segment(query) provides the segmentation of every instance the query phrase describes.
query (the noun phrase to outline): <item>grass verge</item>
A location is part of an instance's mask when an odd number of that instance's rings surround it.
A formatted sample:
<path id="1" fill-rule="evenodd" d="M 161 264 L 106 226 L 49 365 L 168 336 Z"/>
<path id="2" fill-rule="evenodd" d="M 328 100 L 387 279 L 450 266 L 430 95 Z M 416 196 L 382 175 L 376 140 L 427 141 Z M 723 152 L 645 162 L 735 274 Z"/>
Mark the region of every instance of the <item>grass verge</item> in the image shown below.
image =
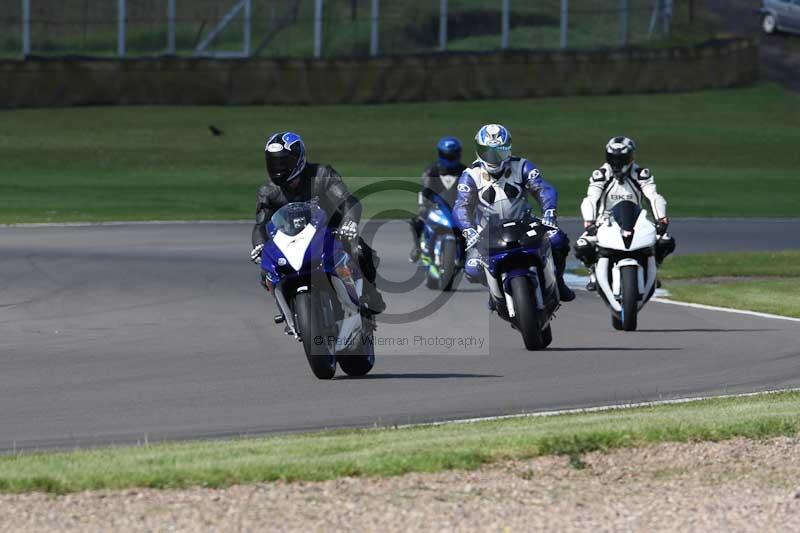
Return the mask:
<path id="1" fill-rule="evenodd" d="M 735 309 L 742 309 L 785 316 L 800 318 L 800 277 L 775 280 L 743 281 L 706 283 L 688 283 L 682 282 L 670 283 L 668 287 L 669 298 L 674 300 Z"/>
<path id="2" fill-rule="evenodd" d="M 660 280 L 674 280 L 697 279 L 717 277 L 731 277 L 735 278 L 754 277 L 800 277 L 800 251 L 779 251 L 775 252 L 746 252 L 685 255 L 681 255 L 670 257 L 659 272 Z"/>
<path id="3" fill-rule="evenodd" d="M 220 487 L 235 484 L 280 480 L 323 480 L 346 476 L 391 476 L 414 472 L 432 472 L 450 469 L 473 469 L 495 461 L 559 454 L 569 456 L 577 465 L 583 453 L 669 441 L 720 440 L 736 437 L 759 438 L 797 435 L 800 428 L 800 393 L 788 392 L 743 398 L 712 399 L 686 404 L 657 406 L 624 410 L 401 429 L 355 430 L 217 442 L 176 443 L 55 453 L 27 453 L 0 457 L 0 492 L 43 491 L 57 493 L 103 489 L 120 489 L 136 487 L 173 488 L 192 486 Z"/>
<path id="4" fill-rule="evenodd" d="M 672 300 L 738 309 L 743 309 L 792 317 L 800 318 L 800 251 L 781 251 L 774 252 L 730 253 L 677 256 L 668 260 L 659 274 L 662 280 L 671 280 L 666 287 Z"/>
<path id="5" fill-rule="evenodd" d="M 470 140 L 481 123 L 500 121 L 512 129 L 515 153 L 532 158 L 559 190 L 561 215 L 576 215 L 591 172 L 602 162 L 604 142 L 613 134 L 625 133 L 639 141 L 639 161 L 652 168 L 675 216 L 794 216 L 800 211 L 795 179 L 800 160 L 800 127 L 800 97 L 771 84 L 744 89 L 678 94 L 548 98 L 524 100 L 423 103 L 372 106 L 150 107 L 83 107 L 79 108 L 0 110 L 0 223 L 167 219 L 236 219 L 253 217 L 256 188 L 264 180 L 263 141 L 272 130 L 295 129 L 305 137 L 311 160 L 331 163 L 347 178 L 352 189 L 383 183 L 388 177 L 401 177 L 415 185 L 423 168 L 435 158 L 435 142 L 441 135 L 454 134 L 464 140 L 466 157 L 470 157 Z M 364 197 L 367 214 L 374 215 L 391 209 L 414 211 L 416 194 L 394 190 Z M 222 137 L 212 137 L 207 127 L 212 124 L 226 132 Z"/>

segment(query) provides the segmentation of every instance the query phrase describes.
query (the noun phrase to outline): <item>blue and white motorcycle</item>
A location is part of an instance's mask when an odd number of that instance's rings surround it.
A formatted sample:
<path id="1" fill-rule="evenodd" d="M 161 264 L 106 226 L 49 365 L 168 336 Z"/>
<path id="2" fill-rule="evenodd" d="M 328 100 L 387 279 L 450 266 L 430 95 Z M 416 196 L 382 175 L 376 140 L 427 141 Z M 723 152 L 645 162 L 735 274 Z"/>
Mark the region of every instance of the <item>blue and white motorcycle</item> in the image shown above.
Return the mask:
<path id="1" fill-rule="evenodd" d="M 432 207 L 428 212 L 420 241 L 420 261 L 427 271 L 426 276 L 426 286 L 430 289 L 446 291 L 451 291 L 464 265 L 465 255 L 463 238 L 458 230 L 451 208 L 440 198 L 436 196 Z"/>
<path id="2" fill-rule="evenodd" d="M 265 271 L 268 289 L 273 292 L 287 326 L 287 333 L 302 342 L 312 372 L 318 379 L 330 379 L 335 375 L 337 363 L 344 372 L 352 377 L 366 375 L 374 366 L 374 321 L 361 315 L 359 303 L 363 288 L 363 280 L 359 269 L 329 226 L 325 212 L 314 203 L 288 203 L 274 214 L 267 226 L 270 239 L 262 251 L 261 268 Z"/>
<path id="3" fill-rule="evenodd" d="M 481 237 L 477 246 L 481 254 L 488 287 L 492 299 L 491 304 L 500 317 L 521 333 L 526 350 L 538 350 L 546 348 L 553 340 L 551 324 L 555 312 L 560 306 L 560 298 L 556 281 L 555 265 L 548 235 L 558 229 L 544 224 L 532 214 L 530 206 L 520 203 L 498 202 L 493 206 L 494 212 L 483 220 L 479 227 Z"/>

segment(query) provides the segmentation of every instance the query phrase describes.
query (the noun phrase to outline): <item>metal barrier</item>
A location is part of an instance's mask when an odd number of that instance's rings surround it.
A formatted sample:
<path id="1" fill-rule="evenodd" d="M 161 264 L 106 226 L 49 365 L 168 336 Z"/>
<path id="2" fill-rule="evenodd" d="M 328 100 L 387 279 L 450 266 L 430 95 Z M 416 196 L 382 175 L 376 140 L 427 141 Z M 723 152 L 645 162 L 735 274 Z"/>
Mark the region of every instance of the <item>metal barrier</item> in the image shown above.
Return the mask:
<path id="1" fill-rule="evenodd" d="M 175 55 L 226 58 L 263 57 L 336 57 L 397 55 L 449 51 L 484 51 L 502 49 L 589 49 L 626 47 L 669 36 L 676 12 L 674 0 L 243 0 L 241 0 L 1 0 L 9 5 L 0 16 L 0 55 L 10 57 L 79 55 L 86 57 Z"/>

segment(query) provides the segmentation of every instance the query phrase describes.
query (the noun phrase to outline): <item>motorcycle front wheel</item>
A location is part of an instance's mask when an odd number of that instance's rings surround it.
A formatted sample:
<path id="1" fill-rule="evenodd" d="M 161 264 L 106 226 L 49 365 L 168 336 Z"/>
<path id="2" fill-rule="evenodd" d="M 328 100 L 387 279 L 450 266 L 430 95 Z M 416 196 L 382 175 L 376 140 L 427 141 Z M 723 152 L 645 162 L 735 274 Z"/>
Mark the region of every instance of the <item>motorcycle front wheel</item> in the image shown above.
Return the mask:
<path id="1" fill-rule="evenodd" d="M 298 293 L 294 299 L 295 323 L 300 334 L 307 359 L 313 373 L 319 379 L 332 379 L 336 370 L 336 364 L 335 349 L 328 346 L 327 337 L 322 316 L 322 308 L 316 291 Z"/>
<path id="2" fill-rule="evenodd" d="M 443 240 L 441 251 L 440 286 L 443 291 L 452 291 L 456 276 L 457 271 L 456 262 L 458 241 L 451 239 Z"/>
<path id="3" fill-rule="evenodd" d="M 621 268 L 622 302 L 621 325 L 623 331 L 635 331 L 637 328 L 639 293 L 638 284 L 638 268 L 635 266 L 626 266 Z"/>
<path id="4" fill-rule="evenodd" d="M 533 293 L 530 280 L 525 277 L 520 276 L 512 278 L 510 284 L 515 314 L 514 320 L 522 336 L 526 349 L 531 351 L 544 349 L 546 347 L 539 315 L 539 311 L 536 307 L 535 302 L 535 297 Z"/>

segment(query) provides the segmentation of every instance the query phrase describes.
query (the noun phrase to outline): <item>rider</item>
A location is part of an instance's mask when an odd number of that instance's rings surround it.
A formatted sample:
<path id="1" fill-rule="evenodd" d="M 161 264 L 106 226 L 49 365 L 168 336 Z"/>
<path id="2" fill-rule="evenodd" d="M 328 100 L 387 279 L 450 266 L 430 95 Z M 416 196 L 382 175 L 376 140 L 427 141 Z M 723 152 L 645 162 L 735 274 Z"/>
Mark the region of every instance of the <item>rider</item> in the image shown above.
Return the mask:
<path id="1" fill-rule="evenodd" d="M 624 201 L 632 201 L 641 205 L 644 196 L 650 203 L 657 230 L 656 259 L 658 266 L 675 248 L 675 241 L 667 232 L 669 221 L 666 210 L 667 202 L 657 191 L 655 179 L 649 168 L 643 168 L 635 163 L 636 144 L 632 139 L 622 136 L 610 138 L 605 148 L 607 162 L 592 173 L 586 197 L 580 205 L 586 231 L 581 237 L 592 236 L 596 233 L 596 223 L 599 215 L 611 209 L 618 203 Z M 576 257 L 585 263 L 591 272 L 587 290 L 597 290 L 593 267 L 597 260 L 597 253 L 594 243 L 584 238 L 580 238 L 575 247 Z"/>
<path id="2" fill-rule="evenodd" d="M 419 245 L 420 239 L 428 212 L 437 197 L 441 198 L 451 209 L 454 204 L 456 197 L 456 182 L 467 167 L 461 163 L 462 145 L 456 137 L 443 137 L 437 143 L 438 159 L 425 170 L 422 176 L 422 190 L 418 197 L 418 214 L 410 220 L 413 242 L 409 258 L 410 262 L 416 262 L 419 258 L 421 251 Z"/>
<path id="3" fill-rule="evenodd" d="M 480 265 L 481 256 L 475 247 L 480 237 L 475 225 L 483 211 L 491 208 L 496 201 L 505 200 L 528 203 L 526 192 L 532 193 L 540 206 L 543 223 L 557 228 L 557 207 L 558 195 L 556 189 L 542 178 L 540 170 L 531 162 L 526 159 L 512 156 L 511 151 L 512 145 L 510 132 L 502 125 L 490 124 L 482 127 L 475 137 L 476 154 L 478 158 L 461 176 L 458 186 L 458 194 L 455 206 L 455 217 L 466 241 L 467 255 L 465 270 L 468 280 L 472 282 L 485 283 L 484 272 Z M 558 286 L 561 300 L 566 302 L 574 300 L 575 294 L 564 282 L 563 277 L 567 256 L 569 252 L 569 238 L 559 228 L 550 238 L 556 270 Z"/>
<path id="4" fill-rule="evenodd" d="M 367 282 L 363 284 L 362 305 L 366 314 L 379 314 L 385 309 L 385 304 L 375 285 L 377 270 L 377 255 L 358 234 L 358 226 L 361 214 L 361 204 L 347 189 L 341 177 L 331 166 L 307 162 L 305 145 L 300 136 L 292 132 L 278 132 L 268 138 L 265 149 L 266 168 L 270 180 L 260 187 L 257 194 L 256 222 L 252 232 L 252 245 L 251 260 L 259 265 L 264 244 L 269 240 L 266 225 L 277 210 L 291 202 L 315 202 L 328 214 L 330 227 L 338 228 L 337 235 L 351 255 L 356 259 Z M 262 284 L 265 276 L 262 271 Z"/>

